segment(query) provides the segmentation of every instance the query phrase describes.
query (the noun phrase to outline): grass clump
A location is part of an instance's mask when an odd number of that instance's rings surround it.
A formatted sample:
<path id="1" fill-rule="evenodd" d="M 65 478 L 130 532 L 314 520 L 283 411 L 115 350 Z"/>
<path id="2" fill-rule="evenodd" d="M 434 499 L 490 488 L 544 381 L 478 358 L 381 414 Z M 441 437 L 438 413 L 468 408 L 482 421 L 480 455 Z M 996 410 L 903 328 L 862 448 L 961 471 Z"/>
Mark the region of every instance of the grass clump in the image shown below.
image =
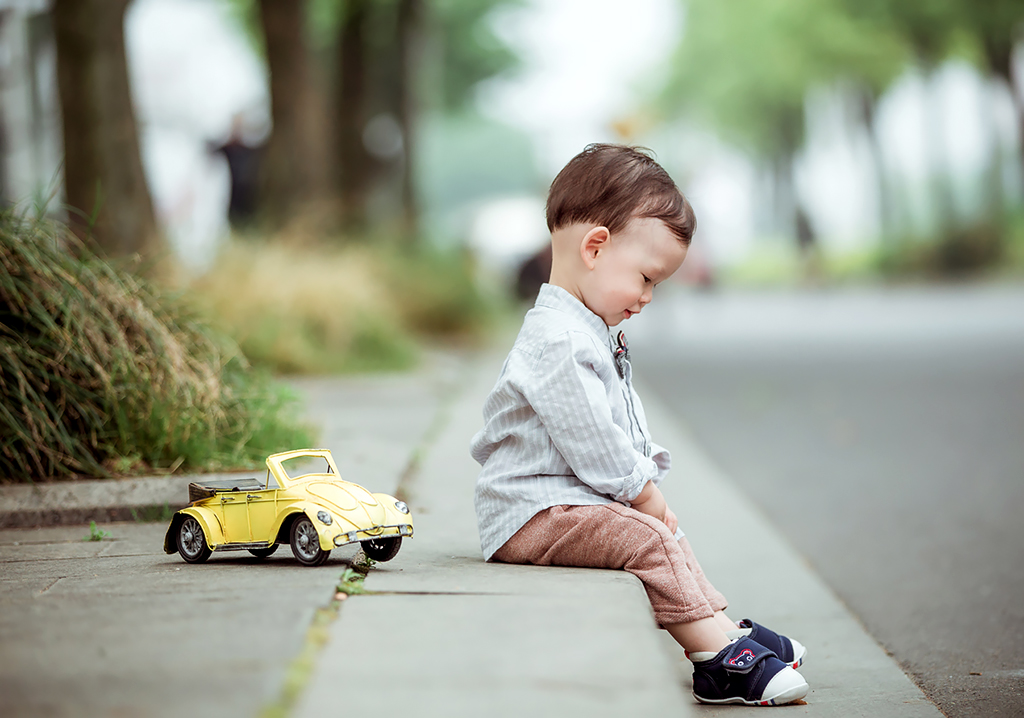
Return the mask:
<path id="1" fill-rule="evenodd" d="M 294 420 L 294 397 L 263 373 L 253 371 L 232 342 L 214 332 L 178 299 L 163 295 L 154 286 L 93 256 L 62 224 L 28 220 L 8 212 L 0 216 L 0 475 L 10 480 L 142 472 L 161 469 L 212 470 L 252 465 L 274 451 L 312 443 L 308 431 Z"/>
<path id="2" fill-rule="evenodd" d="M 472 337 L 484 330 L 494 313 L 494 302 L 486 301 L 476 286 L 468 260 L 458 255 L 406 249 L 387 242 L 352 241 L 342 244 L 290 242 L 280 236 L 271 242 L 253 238 L 228 244 L 211 270 L 188 285 L 193 300 L 210 319 L 232 335 L 250 361 L 282 374 L 314 374 L 402 370 L 415 365 L 420 339 Z"/>
<path id="3" fill-rule="evenodd" d="M 278 372 L 291 374 L 403 369 L 411 366 L 415 358 L 415 345 L 399 325 L 399 317 L 379 267 L 370 253 L 356 249 L 315 251 L 308 248 L 253 241 L 229 244 L 211 270 L 191 284 L 193 298 L 218 326 L 231 333 L 249 360 Z"/>

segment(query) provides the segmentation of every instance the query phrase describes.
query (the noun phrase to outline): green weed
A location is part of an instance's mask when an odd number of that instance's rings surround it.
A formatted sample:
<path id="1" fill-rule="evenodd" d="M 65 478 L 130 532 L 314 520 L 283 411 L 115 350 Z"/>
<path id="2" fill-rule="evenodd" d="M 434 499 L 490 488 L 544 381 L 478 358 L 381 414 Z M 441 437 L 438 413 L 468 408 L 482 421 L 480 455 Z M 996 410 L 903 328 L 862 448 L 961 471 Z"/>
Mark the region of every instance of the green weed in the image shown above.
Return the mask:
<path id="1" fill-rule="evenodd" d="M 364 581 L 367 574 L 351 567 L 345 569 L 336 587 L 337 592 L 349 595 L 362 595 L 372 593 L 364 588 Z"/>
<path id="2" fill-rule="evenodd" d="M 99 529 L 95 521 L 90 521 L 90 534 L 83 538 L 83 541 L 101 541 L 111 537 L 111 533 L 107 531 Z"/>

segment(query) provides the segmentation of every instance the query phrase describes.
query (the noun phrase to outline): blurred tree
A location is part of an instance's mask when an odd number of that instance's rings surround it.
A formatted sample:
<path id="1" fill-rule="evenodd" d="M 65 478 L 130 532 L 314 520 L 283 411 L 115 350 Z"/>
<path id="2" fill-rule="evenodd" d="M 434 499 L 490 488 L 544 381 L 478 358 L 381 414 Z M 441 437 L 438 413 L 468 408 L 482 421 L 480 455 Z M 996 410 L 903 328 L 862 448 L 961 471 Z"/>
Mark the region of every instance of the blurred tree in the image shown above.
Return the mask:
<path id="1" fill-rule="evenodd" d="M 339 18 L 337 37 L 336 99 L 338 171 L 343 220 L 347 226 L 364 227 L 369 223 L 368 206 L 375 193 L 396 197 L 396 227 L 401 235 L 410 238 L 416 235 L 419 205 L 415 186 L 418 124 L 424 109 L 451 111 L 466 105 L 478 83 L 514 66 L 517 57 L 498 38 L 489 22 L 496 9 L 521 4 L 520 0 L 344 0 Z"/>
<path id="2" fill-rule="evenodd" d="M 1024 3 L 1019 0 L 958 0 L 961 21 L 977 38 L 987 71 L 1003 83 L 1013 101 L 1017 119 L 1018 135 L 1022 140 L 1018 145 L 1018 155 L 1022 176 L 1024 176 L 1024 77 L 1020 77 L 1019 66 L 1013 62 L 1014 46 L 1024 38 Z M 991 196 L 997 202 L 992 209 L 997 216 L 1002 214 L 1003 208 L 1000 201 L 1004 193 L 997 149 L 991 172 L 992 180 Z"/>
<path id="3" fill-rule="evenodd" d="M 375 182 L 375 164 L 364 143 L 364 132 L 369 118 L 372 81 L 370 70 L 372 62 L 369 56 L 369 37 L 373 0 L 346 0 L 338 23 L 335 79 L 334 106 L 336 141 L 336 157 L 335 170 L 340 203 L 340 217 L 343 226 L 360 231 L 368 225 L 367 203 L 370 189 Z"/>
<path id="4" fill-rule="evenodd" d="M 923 74 L 934 108 L 924 113 L 923 135 L 927 140 L 932 165 L 929 174 L 933 194 L 931 211 L 940 230 L 956 226 L 954 194 L 948 173 L 943 165 L 945 150 L 943 115 L 934 83 L 929 82 L 938 66 L 956 46 L 962 32 L 961 0 L 929 0 L 925 2 L 905 2 L 901 0 L 841 0 L 851 18 L 864 22 L 877 33 L 894 33 L 902 38 L 911 51 L 913 61 Z"/>
<path id="5" fill-rule="evenodd" d="M 725 3 L 714 0 L 689 0 L 685 5 L 686 28 L 665 92 L 666 105 L 673 111 L 679 111 L 716 129 L 725 139 L 733 141 L 765 161 L 772 174 L 777 196 L 772 204 L 790 218 L 781 222 L 805 251 L 814 246 L 814 233 L 794 186 L 793 158 L 805 139 L 804 98 L 810 87 L 832 84 L 842 78 L 850 78 L 859 86 L 866 120 L 870 123 L 874 97 L 890 82 L 902 66 L 905 52 L 899 38 L 890 32 L 877 32 L 875 28 L 844 13 L 840 0 L 735 0 Z M 875 157 L 880 171 L 881 157 Z"/>
<path id="6" fill-rule="evenodd" d="M 284 222 L 317 194 L 312 177 L 318 154 L 308 50 L 305 40 L 307 0 L 259 0 L 259 10 L 269 72 L 271 111 L 273 126 L 261 167 L 262 187 L 260 206 L 262 215 L 273 223 Z"/>
<path id="7" fill-rule="evenodd" d="M 430 13 L 428 32 L 429 48 L 427 52 L 434 76 L 428 79 L 432 91 L 429 100 L 435 108 L 453 111 L 462 109 L 471 102 L 479 83 L 515 69 L 519 65 L 520 59 L 496 33 L 496 25 L 501 13 L 523 6 L 523 0 L 429 0 Z"/>
<path id="8" fill-rule="evenodd" d="M 152 254 L 159 247 L 159 236 L 140 156 L 138 134 L 132 106 L 124 44 L 124 15 L 130 0 L 55 0 L 52 10 L 57 50 L 57 77 L 63 117 L 64 175 L 67 202 L 71 210 L 71 225 L 77 233 L 93 242 L 106 256 L 123 256 L 135 253 Z"/>
<path id="9" fill-rule="evenodd" d="M 398 45 L 393 101 L 401 134 L 401 224 L 404 234 L 411 237 L 416 233 L 418 221 L 418 205 L 414 183 L 415 172 L 413 151 L 416 144 L 416 122 L 420 108 L 416 74 L 422 65 L 425 25 L 425 10 L 423 0 L 398 0 L 396 28 L 396 38 Z"/>
<path id="10" fill-rule="evenodd" d="M 419 211 L 416 186 L 417 129 L 423 109 L 450 111 L 465 106 L 478 82 L 512 68 L 517 58 L 495 33 L 490 18 L 497 9 L 523 3 L 519 0 L 259 0 L 260 18 L 256 17 L 254 0 L 230 0 L 239 19 L 259 45 L 259 33 L 252 30 L 262 24 L 271 82 L 274 129 L 271 142 L 268 173 L 278 178 L 272 183 L 289 185 L 276 194 L 283 198 L 306 182 L 312 196 L 336 196 L 340 225 L 351 230 L 364 231 L 384 216 L 399 218 L 392 228 L 405 237 L 415 237 Z M 288 175 L 299 165 L 311 166 L 330 158 L 332 170 L 310 176 Z M 325 95 L 327 121 L 319 124 L 302 118 Z M 300 87 L 312 88 L 313 101 L 302 101 Z M 329 68 L 303 67 L 312 60 Z M 303 163 L 300 159 L 309 147 L 313 155 Z"/>

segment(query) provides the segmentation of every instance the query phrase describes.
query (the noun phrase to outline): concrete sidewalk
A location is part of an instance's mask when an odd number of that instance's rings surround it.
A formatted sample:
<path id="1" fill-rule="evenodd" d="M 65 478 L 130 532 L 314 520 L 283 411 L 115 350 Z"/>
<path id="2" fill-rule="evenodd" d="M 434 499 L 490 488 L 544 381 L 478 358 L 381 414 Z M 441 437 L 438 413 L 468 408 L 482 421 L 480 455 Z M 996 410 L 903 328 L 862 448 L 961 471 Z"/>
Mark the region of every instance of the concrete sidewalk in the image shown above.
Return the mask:
<path id="1" fill-rule="evenodd" d="M 471 494 L 478 467 L 467 454 L 468 440 L 481 424 L 480 408 L 504 357 L 493 355 L 479 362 L 452 407 L 451 417 L 407 489 L 417 515 L 417 536 L 394 562 L 370 572 L 365 585 L 384 594 L 348 598 L 297 714 L 311 718 L 336 705 L 341 695 L 347 708 L 358 713 L 398 705 L 410 716 L 544 715 L 683 715 L 725 711 L 731 715 L 759 712 L 757 708 L 698 706 L 689 694 L 691 670 L 679 647 L 656 626 L 640 582 L 624 572 L 483 564 L 479 556 Z M 655 392 L 646 390 L 648 415 L 658 441 L 673 450 L 675 468 L 664 489 L 708 574 L 733 601 L 734 618 L 751 617 L 800 638 L 810 652 L 803 672 L 812 687 L 806 705 L 788 708 L 799 715 L 939 717 L 939 713 L 759 513 L 710 462 L 657 401 Z"/>
<path id="2" fill-rule="evenodd" d="M 364 584 L 377 594 L 353 596 L 344 601 L 290 714 L 401 712 L 402 716 L 562 715 L 693 715 L 722 711 L 738 716 L 761 709 L 699 706 L 690 695 L 689 666 L 678 647 L 655 625 L 640 582 L 623 572 L 483 564 L 480 556 L 471 499 L 477 468 L 466 447 L 479 426 L 482 401 L 497 375 L 503 355 L 439 358 L 420 373 L 354 382 L 309 380 L 298 385 L 310 400 L 310 417 L 324 427 L 323 445 L 333 450 L 345 476 L 387 492 L 402 486 L 416 518 L 416 533 L 392 562 L 377 565 Z M 81 527 L 0 531 L 0 713 L 7 715 L 252 715 L 276 700 L 316 609 L 331 605 L 334 584 L 351 557 L 340 553 L 321 569 L 298 568 L 286 547 L 266 562 L 218 556 L 199 568 L 159 551 L 162 525 L 111 526 L 124 543 L 80 543 Z M 674 471 L 664 488 L 710 578 L 731 598 L 734 618 L 750 617 L 798 637 L 810 651 L 803 672 L 812 686 L 805 705 L 788 708 L 796 714 L 819 716 L 941 716 L 748 501 L 739 494 L 657 402 L 657 393 L 640 387 L 655 438 L 673 451 Z M 18 504 L 17 511 L 46 511 L 45 492 Z M 0 517 L 10 505 L 8 487 L 0 487 Z"/>

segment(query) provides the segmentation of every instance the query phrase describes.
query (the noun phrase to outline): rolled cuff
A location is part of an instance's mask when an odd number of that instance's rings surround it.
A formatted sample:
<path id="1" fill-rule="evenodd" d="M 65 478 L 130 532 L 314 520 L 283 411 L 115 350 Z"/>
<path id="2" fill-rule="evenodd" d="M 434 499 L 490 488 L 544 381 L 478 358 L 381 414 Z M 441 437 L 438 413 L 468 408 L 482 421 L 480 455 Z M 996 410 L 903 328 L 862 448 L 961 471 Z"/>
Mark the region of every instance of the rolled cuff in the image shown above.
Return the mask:
<path id="1" fill-rule="evenodd" d="M 658 475 L 658 467 L 653 460 L 641 455 L 638 460 L 631 474 L 622 480 L 622 490 L 616 495 L 612 495 L 615 500 L 628 506 L 640 494 L 647 482 L 655 480 Z"/>
<path id="2" fill-rule="evenodd" d="M 669 451 L 656 443 L 652 442 L 652 454 L 651 458 L 655 463 L 657 467 L 657 475 L 654 480 L 655 484 L 659 486 L 669 472 L 671 465 L 671 456 Z"/>

